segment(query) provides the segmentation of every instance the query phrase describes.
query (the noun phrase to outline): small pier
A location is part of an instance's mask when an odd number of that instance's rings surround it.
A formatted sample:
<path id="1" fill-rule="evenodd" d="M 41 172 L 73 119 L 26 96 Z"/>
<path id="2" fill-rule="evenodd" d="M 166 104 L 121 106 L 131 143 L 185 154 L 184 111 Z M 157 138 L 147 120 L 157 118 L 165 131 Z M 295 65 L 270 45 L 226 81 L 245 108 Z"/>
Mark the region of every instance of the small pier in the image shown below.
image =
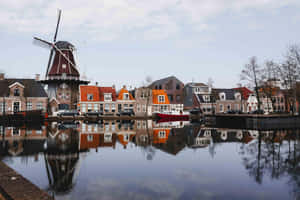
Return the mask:
<path id="1" fill-rule="evenodd" d="M 54 198 L 52 197 L 46 192 L 40 189 L 25 178 L 9 167 L 4 163 L 0 161 L 0 200 L 54 200 Z"/>

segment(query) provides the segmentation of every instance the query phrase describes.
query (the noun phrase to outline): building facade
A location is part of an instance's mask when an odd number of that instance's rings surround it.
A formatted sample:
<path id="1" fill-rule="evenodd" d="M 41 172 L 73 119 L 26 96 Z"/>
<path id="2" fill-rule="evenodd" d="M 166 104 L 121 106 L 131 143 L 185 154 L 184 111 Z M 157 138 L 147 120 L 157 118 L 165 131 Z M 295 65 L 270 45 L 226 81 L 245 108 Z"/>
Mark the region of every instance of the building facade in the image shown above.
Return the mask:
<path id="1" fill-rule="evenodd" d="M 232 111 L 241 111 L 243 106 L 243 101 L 241 93 L 237 90 L 233 89 L 213 89 L 213 91 L 216 101 L 216 113 L 226 113 Z"/>
<path id="2" fill-rule="evenodd" d="M 34 79 L 6 79 L 2 73 L 0 76 L 0 114 L 5 114 L 3 113 L 10 114 L 15 112 L 24 111 L 37 110 L 41 110 L 45 113 L 47 111 L 48 97 L 41 83 Z"/>
<path id="3" fill-rule="evenodd" d="M 123 87 L 118 93 L 116 104 L 117 104 L 117 112 L 127 111 L 132 110 L 135 114 L 136 102 L 136 101 L 133 96 L 126 88 L 126 86 L 123 86 Z"/>

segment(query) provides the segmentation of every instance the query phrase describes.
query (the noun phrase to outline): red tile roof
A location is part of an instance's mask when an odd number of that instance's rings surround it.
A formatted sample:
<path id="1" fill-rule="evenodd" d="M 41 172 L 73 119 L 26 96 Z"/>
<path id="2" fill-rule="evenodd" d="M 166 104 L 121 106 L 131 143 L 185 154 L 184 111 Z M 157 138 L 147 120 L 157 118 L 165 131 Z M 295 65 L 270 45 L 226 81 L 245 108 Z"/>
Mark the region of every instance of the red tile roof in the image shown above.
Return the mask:
<path id="1" fill-rule="evenodd" d="M 126 93 L 130 94 L 129 95 L 129 99 L 131 100 L 134 100 L 133 96 L 132 96 L 126 88 L 122 88 L 119 93 L 117 99 L 118 100 L 125 100 L 123 98 L 123 94 Z"/>

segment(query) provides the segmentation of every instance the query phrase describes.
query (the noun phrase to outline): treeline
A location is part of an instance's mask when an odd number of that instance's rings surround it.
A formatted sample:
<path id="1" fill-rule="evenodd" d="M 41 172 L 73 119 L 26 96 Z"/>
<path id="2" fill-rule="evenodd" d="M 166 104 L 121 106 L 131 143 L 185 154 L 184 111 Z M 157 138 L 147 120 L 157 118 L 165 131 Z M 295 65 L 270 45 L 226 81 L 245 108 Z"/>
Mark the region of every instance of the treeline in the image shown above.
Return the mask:
<path id="1" fill-rule="evenodd" d="M 299 85 L 300 75 L 300 44 L 295 44 L 289 46 L 284 54 L 283 58 L 280 62 L 276 62 L 272 60 L 266 60 L 261 66 L 258 62 L 256 57 L 254 56 L 250 58 L 248 63 L 244 67 L 241 72 L 240 77 L 241 81 L 247 84 L 247 86 L 253 88 L 257 98 L 258 104 L 258 109 L 261 109 L 261 98 L 264 96 L 271 99 L 273 95 L 274 89 L 274 81 L 280 81 L 284 91 L 284 95 L 286 104 L 290 107 L 292 112 L 295 113 L 296 111 L 296 102 L 299 101 L 300 89 Z"/>

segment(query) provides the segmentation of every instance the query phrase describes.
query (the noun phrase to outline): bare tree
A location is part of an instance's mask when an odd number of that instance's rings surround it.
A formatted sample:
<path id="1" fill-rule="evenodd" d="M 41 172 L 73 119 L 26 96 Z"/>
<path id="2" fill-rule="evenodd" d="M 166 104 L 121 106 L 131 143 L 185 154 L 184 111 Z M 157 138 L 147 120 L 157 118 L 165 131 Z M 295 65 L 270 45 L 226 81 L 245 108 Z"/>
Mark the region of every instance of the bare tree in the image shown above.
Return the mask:
<path id="1" fill-rule="evenodd" d="M 259 93 L 259 84 L 261 81 L 261 67 L 258 65 L 256 57 L 252 57 L 249 59 L 249 63 L 247 63 L 241 73 L 240 77 L 242 81 L 246 81 L 250 87 L 254 88 L 256 95 L 258 103 L 258 108 L 260 111 L 261 105 L 261 103 Z"/>
<path id="2" fill-rule="evenodd" d="M 285 86 L 287 99 L 291 108 L 292 108 L 293 115 L 296 111 L 296 101 L 297 93 L 296 84 L 300 77 L 300 49 L 299 45 L 292 45 L 290 46 L 289 46 L 285 56 L 285 60 L 283 62 L 280 66 L 279 70 L 280 78 L 281 78 L 283 82 L 283 83 L 284 88 Z"/>

